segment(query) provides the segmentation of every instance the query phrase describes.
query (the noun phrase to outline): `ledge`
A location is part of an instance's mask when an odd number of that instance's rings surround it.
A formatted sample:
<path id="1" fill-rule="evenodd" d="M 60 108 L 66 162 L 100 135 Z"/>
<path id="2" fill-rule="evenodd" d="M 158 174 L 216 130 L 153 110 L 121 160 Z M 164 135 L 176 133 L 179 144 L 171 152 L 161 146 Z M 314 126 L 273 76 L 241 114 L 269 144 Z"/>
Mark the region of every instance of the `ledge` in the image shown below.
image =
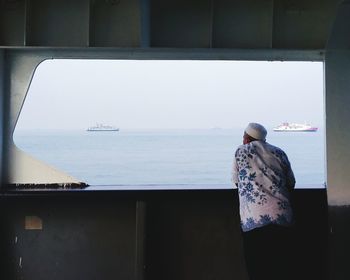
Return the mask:
<path id="1" fill-rule="evenodd" d="M 229 190 L 237 188 L 226 184 L 147 184 L 125 185 L 120 185 L 116 184 L 110 185 L 89 185 L 85 183 L 81 183 L 79 184 L 13 184 L 7 185 L 3 187 L 2 192 L 25 192 L 48 191 L 48 192 L 55 191 L 78 191 L 82 192 L 101 191 L 164 191 L 198 190 Z M 326 189 L 325 184 L 300 184 L 296 185 L 296 189 Z"/>
<path id="2" fill-rule="evenodd" d="M 139 198 L 168 195 L 173 197 L 185 195 L 194 196 L 202 195 L 212 197 L 219 196 L 224 193 L 236 193 L 237 188 L 234 188 L 229 185 L 200 185 L 178 184 L 155 185 L 149 184 L 151 185 L 116 185 L 88 186 L 84 188 L 62 188 L 52 185 L 50 189 L 46 184 L 45 188 L 31 188 L 32 185 L 24 186 L 21 189 L 17 184 L 17 188 L 9 188 L 9 185 L 1 190 L 0 197 L 17 196 L 79 196 L 110 195 L 125 198 Z M 296 185 L 296 192 L 311 191 L 326 191 L 325 186 L 320 184 L 312 184 L 308 185 Z"/>

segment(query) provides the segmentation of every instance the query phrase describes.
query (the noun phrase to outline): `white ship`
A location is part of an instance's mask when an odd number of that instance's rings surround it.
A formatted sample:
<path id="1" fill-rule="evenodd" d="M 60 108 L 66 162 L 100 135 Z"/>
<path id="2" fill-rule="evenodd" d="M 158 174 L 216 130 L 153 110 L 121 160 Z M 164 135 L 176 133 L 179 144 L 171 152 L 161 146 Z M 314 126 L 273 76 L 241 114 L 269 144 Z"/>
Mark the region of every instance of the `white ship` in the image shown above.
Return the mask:
<path id="1" fill-rule="evenodd" d="M 278 132 L 315 132 L 319 129 L 317 127 L 313 127 L 308 124 L 289 123 L 282 123 L 282 124 L 274 128 L 273 127 L 273 131 Z"/>
<path id="2" fill-rule="evenodd" d="M 92 126 L 87 129 L 87 131 L 92 132 L 109 131 L 119 131 L 119 128 L 117 128 L 113 126 L 101 124 L 97 124 L 94 126 Z"/>

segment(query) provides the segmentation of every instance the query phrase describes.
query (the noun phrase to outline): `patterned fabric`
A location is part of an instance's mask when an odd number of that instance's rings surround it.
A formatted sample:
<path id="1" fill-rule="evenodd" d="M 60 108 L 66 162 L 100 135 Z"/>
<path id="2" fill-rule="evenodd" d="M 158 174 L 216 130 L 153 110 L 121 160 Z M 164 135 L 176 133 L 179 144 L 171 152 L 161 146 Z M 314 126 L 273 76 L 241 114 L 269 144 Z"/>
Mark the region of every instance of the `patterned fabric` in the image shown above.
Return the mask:
<path id="1" fill-rule="evenodd" d="M 264 141 L 254 141 L 247 144 L 239 146 L 236 151 L 233 163 L 232 178 L 233 183 L 238 187 L 240 206 L 241 225 L 244 232 L 269 224 L 291 225 L 293 222 L 293 217 L 292 208 L 290 202 L 290 191 L 294 188 L 295 180 L 287 155 L 279 148 L 269 144 Z"/>

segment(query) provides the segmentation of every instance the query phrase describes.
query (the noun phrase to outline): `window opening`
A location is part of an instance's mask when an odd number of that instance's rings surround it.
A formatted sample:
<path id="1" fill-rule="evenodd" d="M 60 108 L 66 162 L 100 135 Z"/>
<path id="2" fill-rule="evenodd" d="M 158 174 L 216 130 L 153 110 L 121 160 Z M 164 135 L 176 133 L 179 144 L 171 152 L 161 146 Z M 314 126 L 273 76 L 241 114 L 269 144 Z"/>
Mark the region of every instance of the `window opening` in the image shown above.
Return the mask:
<path id="1" fill-rule="evenodd" d="M 156 186 L 186 188 L 192 186 L 227 188 L 231 187 L 230 177 L 233 152 L 242 141 L 243 129 L 250 121 L 264 124 L 268 130 L 267 141 L 282 148 L 287 152 L 297 179 L 297 187 L 312 187 L 324 184 L 324 145 L 323 64 L 319 62 L 196 61 L 75 60 L 74 60 L 50 60 L 42 63 L 36 71 L 14 133 L 14 142 L 23 151 L 91 185 Z M 317 132 L 276 132 L 272 129 L 284 122 L 299 123 L 308 123 L 318 128 Z M 103 128 L 111 130 L 112 126 L 116 131 L 97 131 Z"/>

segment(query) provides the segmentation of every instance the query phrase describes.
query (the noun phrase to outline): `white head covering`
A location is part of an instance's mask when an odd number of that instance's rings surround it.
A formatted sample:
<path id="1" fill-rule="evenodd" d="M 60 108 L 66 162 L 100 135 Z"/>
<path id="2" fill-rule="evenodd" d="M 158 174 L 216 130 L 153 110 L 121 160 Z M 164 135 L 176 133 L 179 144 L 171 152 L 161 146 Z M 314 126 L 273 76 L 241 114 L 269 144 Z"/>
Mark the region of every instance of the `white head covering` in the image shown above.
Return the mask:
<path id="1" fill-rule="evenodd" d="M 245 131 L 248 135 L 258 140 L 262 140 L 264 141 L 266 140 L 267 130 L 261 124 L 255 123 L 249 123 Z"/>

